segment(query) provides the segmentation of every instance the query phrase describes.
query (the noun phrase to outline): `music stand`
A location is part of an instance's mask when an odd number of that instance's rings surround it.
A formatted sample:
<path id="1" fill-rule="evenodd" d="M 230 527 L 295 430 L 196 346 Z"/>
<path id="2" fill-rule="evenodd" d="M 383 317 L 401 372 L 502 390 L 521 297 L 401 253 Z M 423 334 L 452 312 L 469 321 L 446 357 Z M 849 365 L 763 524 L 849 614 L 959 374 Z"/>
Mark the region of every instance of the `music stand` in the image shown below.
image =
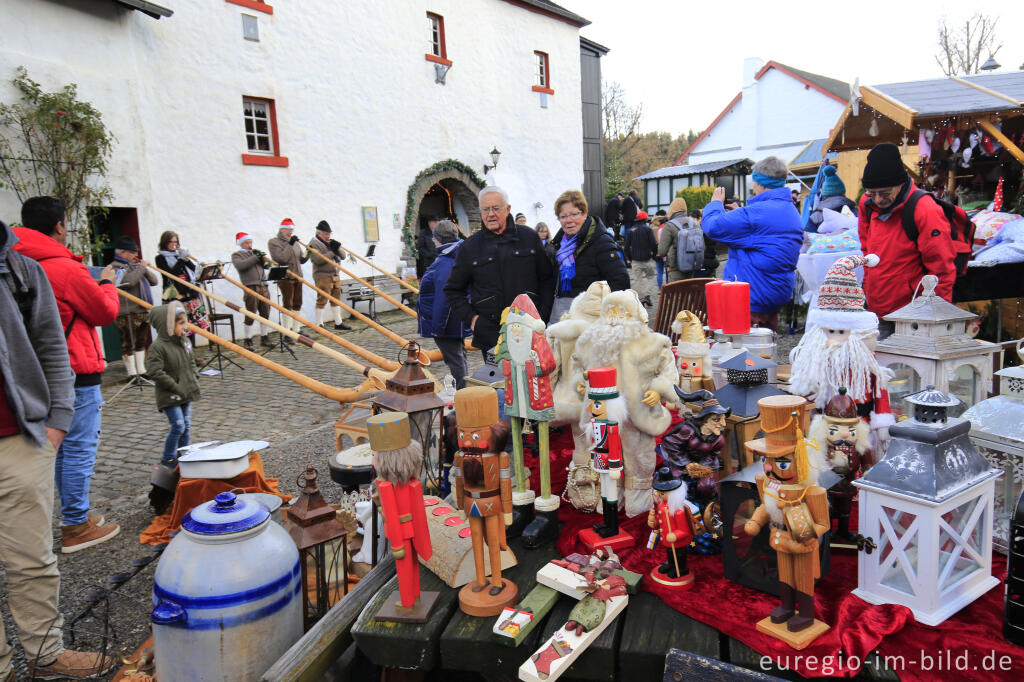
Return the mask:
<path id="1" fill-rule="evenodd" d="M 200 368 L 201 372 L 216 361 L 218 371 L 223 381 L 224 375 L 224 361 L 242 370 L 246 369 L 224 353 L 221 344 L 213 343 L 214 349 L 213 354 Z M 224 278 L 221 271 L 223 263 L 217 262 L 215 263 L 202 265 L 196 280 L 206 291 L 207 284 L 214 280 Z M 215 300 L 206 295 L 206 301 L 209 308 L 209 315 L 211 323 L 211 328 L 218 314 L 215 308 Z"/>
<path id="2" fill-rule="evenodd" d="M 278 282 L 281 280 L 289 279 L 287 266 L 274 265 L 267 271 L 266 278 L 267 282 Z M 266 349 L 261 355 L 265 355 L 270 352 L 276 349 L 280 352 L 287 352 L 297 361 L 297 357 L 291 348 L 285 344 L 285 335 L 279 331 L 279 338 L 278 343 Z M 278 285 L 277 290 L 278 305 L 282 305 L 282 300 L 280 288 Z M 283 320 L 284 313 L 282 311 L 281 315 Z"/>

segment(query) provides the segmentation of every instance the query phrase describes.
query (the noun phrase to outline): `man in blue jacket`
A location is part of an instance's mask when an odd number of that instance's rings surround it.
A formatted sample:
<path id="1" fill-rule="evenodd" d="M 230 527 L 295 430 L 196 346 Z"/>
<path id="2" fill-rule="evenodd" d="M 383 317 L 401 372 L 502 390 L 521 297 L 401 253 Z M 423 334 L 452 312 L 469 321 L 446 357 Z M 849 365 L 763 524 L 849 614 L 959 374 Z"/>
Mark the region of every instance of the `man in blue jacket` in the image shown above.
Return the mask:
<path id="1" fill-rule="evenodd" d="M 437 250 L 437 255 L 424 274 L 420 282 L 420 290 L 417 303 L 418 321 L 418 332 L 421 337 L 433 337 L 455 381 L 457 389 L 464 388 L 468 368 L 464 339 L 472 333 L 459 316 L 454 313 L 443 289 L 448 280 L 455 261 L 455 256 L 461 243 L 459 229 L 452 221 L 442 220 L 434 227 L 433 240 Z"/>
<path id="2" fill-rule="evenodd" d="M 747 206 L 726 212 L 724 205 L 725 189 L 721 187 L 714 189 L 711 202 L 704 207 L 702 227 L 706 236 L 729 247 L 729 253 L 723 276 L 728 281 L 736 280 L 750 283 L 751 325 L 778 330 L 778 311 L 792 298 L 795 282 L 795 271 L 803 236 L 801 218 L 793 204 L 790 190 L 784 187 L 789 168 L 780 158 L 771 156 L 756 163 L 753 169 L 753 195 Z"/>

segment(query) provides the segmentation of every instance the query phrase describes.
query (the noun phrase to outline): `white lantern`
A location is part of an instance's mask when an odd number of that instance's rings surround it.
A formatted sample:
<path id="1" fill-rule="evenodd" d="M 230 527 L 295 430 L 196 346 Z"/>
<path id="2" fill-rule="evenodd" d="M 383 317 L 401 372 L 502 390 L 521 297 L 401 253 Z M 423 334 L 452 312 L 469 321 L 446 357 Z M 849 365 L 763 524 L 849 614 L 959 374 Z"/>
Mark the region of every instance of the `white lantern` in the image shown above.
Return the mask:
<path id="1" fill-rule="evenodd" d="M 895 333 L 878 343 L 876 357 L 880 364 L 893 370 L 894 376 L 888 388 L 894 412 L 903 413 L 902 398 L 915 392 L 922 386 L 932 385 L 942 392 L 951 393 L 968 407 L 987 397 L 991 389 L 993 369 L 993 355 L 1002 349 L 999 345 L 973 338 L 967 327 L 978 316 L 945 301 L 934 292 L 938 279 L 933 275 L 927 275 L 920 281 L 924 291 L 906 306 L 882 318 L 895 324 Z"/>
<path id="2" fill-rule="evenodd" d="M 890 427 L 891 440 L 885 457 L 858 480 L 860 533 L 874 543 L 873 552 L 861 551 L 858 556 L 858 587 L 853 593 L 872 604 L 892 603 L 909 607 L 918 622 L 935 627 L 1000 582 L 991 573 L 992 517 L 995 479 L 999 474 L 974 449 L 968 437 L 970 425 L 966 420 L 948 417 L 948 410 L 960 401 L 930 387 L 905 399 L 913 408 L 913 417 Z"/>
<path id="3" fill-rule="evenodd" d="M 1000 394 L 975 404 L 962 415 L 971 422 L 970 440 L 977 450 L 989 463 L 1003 471 L 1004 477 L 1001 485 L 996 486 L 994 505 L 995 522 L 994 527 L 994 546 L 1005 554 L 1009 548 L 1009 524 L 1014 505 L 1024 489 L 1024 366 L 1014 366 L 995 372 L 1000 378 Z M 1022 341 L 1017 344 L 1017 354 L 1024 360 L 1021 348 Z"/>

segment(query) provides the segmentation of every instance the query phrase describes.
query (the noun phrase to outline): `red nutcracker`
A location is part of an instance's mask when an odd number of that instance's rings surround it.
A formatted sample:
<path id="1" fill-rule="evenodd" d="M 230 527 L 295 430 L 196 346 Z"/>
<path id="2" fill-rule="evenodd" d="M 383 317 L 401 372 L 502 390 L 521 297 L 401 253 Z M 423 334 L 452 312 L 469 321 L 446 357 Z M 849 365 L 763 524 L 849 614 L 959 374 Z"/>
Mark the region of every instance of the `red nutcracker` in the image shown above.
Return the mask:
<path id="1" fill-rule="evenodd" d="M 379 610 L 376 619 L 406 622 L 425 622 L 437 597 L 437 592 L 421 592 L 418 556 L 429 559 L 433 553 L 426 517 L 421 484 L 419 480 L 423 460 L 421 444 L 411 440 L 409 417 L 405 412 L 385 412 L 368 418 L 367 427 L 377 479 L 376 484 L 387 539 L 396 564 L 400 598 L 398 603 L 387 601 Z"/>
<path id="2" fill-rule="evenodd" d="M 651 571 L 650 577 L 656 583 L 678 590 L 690 590 L 695 579 L 687 566 L 688 549 L 696 529 L 693 516 L 694 504 L 687 499 L 687 485 L 681 480 L 673 476 L 669 467 L 661 467 L 653 484 L 655 506 L 648 514 L 648 526 L 654 530 L 648 548 L 666 547 L 667 561 Z"/>

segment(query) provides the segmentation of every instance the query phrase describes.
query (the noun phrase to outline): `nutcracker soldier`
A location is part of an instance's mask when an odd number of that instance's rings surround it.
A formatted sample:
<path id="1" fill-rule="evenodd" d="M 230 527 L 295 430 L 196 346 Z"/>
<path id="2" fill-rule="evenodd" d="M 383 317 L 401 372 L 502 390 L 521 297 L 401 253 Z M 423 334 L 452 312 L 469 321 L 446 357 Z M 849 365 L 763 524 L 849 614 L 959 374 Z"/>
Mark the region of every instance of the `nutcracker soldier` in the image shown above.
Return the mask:
<path id="1" fill-rule="evenodd" d="M 712 375 L 712 364 L 709 345 L 704 334 L 703 325 L 694 313 L 683 309 L 677 315 L 671 327 L 672 331 L 679 335 L 674 351 L 679 372 L 679 386 L 685 394 L 701 390 L 715 391 L 715 387 Z"/>
<path id="2" fill-rule="evenodd" d="M 419 476 L 422 466 L 422 446 L 411 439 L 409 416 L 403 412 L 386 412 L 367 418 L 367 430 L 373 457 L 380 511 L 384 519 L 385 533 L 395 561 L 400 595 L 400 602 L 385 601 L 376 615 L 376 620 L 419 623 L 426 622 L 439 592 L 420 592 L 418 556 L 428 559 L 433 555 Z"/>
<path id="3" fill-rule="evenodd" d="M 489 386 L 475 386 L 456 391 L 454 403 L 457 420 L 457 440 L 460 450 L 456 453 L 452 470 L 455 481 L 455 501 L 468 518 L 471 530 L 476 579 L 463 587 L 459 594 L 460 609 L 467 614 L 474 616 L 494 616 L 516 601 L 518 590 L 514 582 L 502 578 L 500 551 L 506 548 L 505 524 L 512 521 L 512 497 L 509 455 L 504 450 L 509 428 L 499 420 L 497 392 Z M 491 569 L 490 581 L 485 574 L 484 545 L 486 541 Z"/>
<path id="4" fill-rule="evenodd" d="M 667 561 L 651 571 L 650 576 L 653 581 L 661 585 L 682 591 L 691 589 L 695 580 L 687 565 L 688 547 L 691 543 L 696 526 L 693 516 L 696 506 L 687 499 L 687 484 L 673 475 L 669 467 L 661 467 L 653 484 L 654 493 L 654 507 L 648 514 L 648 526 L 653 529 L 648 548 L 666 547 Z"/>
<path id="5" fill-rule="evenodd" d="M 837 541 L 847 544 L 855 540 L 849 528 L 852 501 L 858 491 L 852 484 L 861 474 L 863 461 L 870 459 L 869 427 L 858 415 L 856 402 L 848 395 L 845 387 L 840 387 L 838 393 L 827 402 L 823 415 L 815 416 L 809 431 L 810 441 L 826 451 L 820 459 L 825 466 L 843 478 L 827 490 L 833 516 L 837 518 L 838 528 L 831 536 Z"/>
<path id="6" fill-rule="evenodd" d="M 616 369 L 612 367 L 597 367 L 583 373 L 588 385 L 587 391 L 588 405 L 585 413 L 590 415 L 589 426 L 593 470 L 600 475 L 603 523 L 580 532 L 579 539 L 590 554 L 600 547 L 608 547 L 616 551 L 633 546 L 635 539 L 627 533 L 620 531 L 618 523 L 618 488 L 623 472 L 622 449 L 617 416 L 625 413 L 625 404 L 618 391 Z"/>
<path id="7" fill-rule="evenodd" d="M 756 485 L 762 501 L 743 528 L 749 536 L 757 536 L 763 527 L 771 524 L 770 545 L 776 552 L 780 585 L 781 604 L 757 624 L 757 630 L 781 640 L 796 649 L 803 649 L 830 627 L 814 618 L 814 581 L 820 574 L 818 538 L 830 528 L 826 490 L 810 481 L 810 468 L 806 442 L 800 428 L 808 403 L 799 396 L 780 395 L 764 398 L 758 402 L 765 437 L 744 443 L 746 447 L 761 460 L 764 473 L 756 475 Z"/>
<path id="8" fill-rule="evenodd" d="M 545 325 L 528 294 L 520 294 L 504 312 L 496 357 L 501 360 L 505 381 L 505 415 L 510 417 L 516 485 L 512 496 L 514 508 L 512 522 L 507 531 L 508 538 L 522 535 L 524 546 L 532 549 L 557 538 L 559 497 L 551 494 L 550 475 L 549 422 L 556 416 L 549 375 L 555 370 L 556 361 L 545 334 Z M 524 460 L 522 433 L 532 433 L 531 421 L 536 423 L 541 492 L 539 498 L 529 489 Z"/>

